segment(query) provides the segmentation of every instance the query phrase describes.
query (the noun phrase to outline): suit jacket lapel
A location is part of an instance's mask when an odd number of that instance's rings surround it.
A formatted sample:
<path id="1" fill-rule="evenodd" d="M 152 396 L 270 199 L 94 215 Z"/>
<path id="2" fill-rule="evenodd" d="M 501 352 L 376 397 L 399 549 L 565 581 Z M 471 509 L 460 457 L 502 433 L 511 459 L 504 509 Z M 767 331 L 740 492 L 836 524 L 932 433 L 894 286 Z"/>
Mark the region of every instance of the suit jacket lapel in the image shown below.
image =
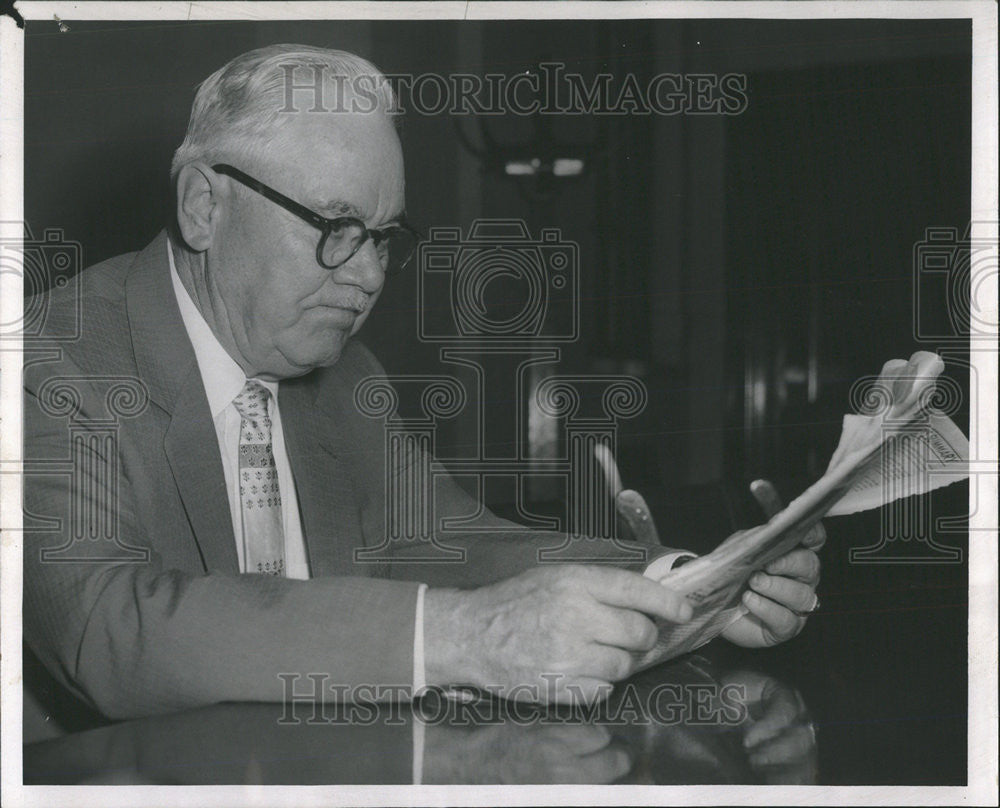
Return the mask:
<path id="1" fill-rule="evenodd" d="M 200 373 L 195 365 L 180 388 L 164 443 L 166 455 L 208 571 L 238 574 L 239 570 L 229 499 L 214 426 Z"/>
<path id="2" fill-rule="evenodd" d="M 164 441 L 164 449 L 187 515 L 206 566 L 210 572 L 239 573 L 238 562 L 223 469 L 211 414 L 193 349 L 187 336 L 170 279 L 166 234 L 162 231 L 147 248 L 138 254 L 126 280 L 126 304 L 137 368 L 149 390 L 151 399 L 170 414 L 171 420 Z"/>
<path id="3" fill-rule="evenodd" d="M 337 426 L 327 413 L 315 407 L 313 387 L 307 379 L 283 381 L 278 389 L 284 435 L 296 487 L 312 576 L 317 577 L 336 574 L 367 574 L 354 566 L 353 551 L 362 545 L 360 516 L 348 458 L 341 450 L 339 441 L 335 440 Z"/>

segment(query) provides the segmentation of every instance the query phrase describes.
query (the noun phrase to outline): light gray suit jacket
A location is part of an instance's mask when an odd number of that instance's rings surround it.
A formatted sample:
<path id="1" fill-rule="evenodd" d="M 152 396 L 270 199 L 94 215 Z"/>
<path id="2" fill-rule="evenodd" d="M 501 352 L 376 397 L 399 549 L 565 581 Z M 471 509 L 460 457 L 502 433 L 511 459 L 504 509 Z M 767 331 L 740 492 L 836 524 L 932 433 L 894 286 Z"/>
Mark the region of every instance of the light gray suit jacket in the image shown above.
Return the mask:
<path id="1" fill-rule="evenodd" d="M 362 344 L 352 340 L 336 365 L 281 383 L 279 397 L 287 449 L 297 490 L 312 577 L 308 582 L 240 574 L 217 438 L 196 361 L 171 286 L 163 232 L 146 249 L 93 266 L 47 299 L 46 334 L 58 348 L 58 359 L 28 344 L 25 359 L 25 456 L 30 471 L 25 478 L 24 639 L 52 675 L 78 697 L 110 718 L 134 717 L 223 701 L 280 700 L 284 692 L 279 673 L 326 673 L 329 683 L 411 685 L 416 581 L 469 587 L 502 579 L 536 564 L 538 545 L 558 546 L 558 537 L 526 531 L 487 513 L 482 534 L 467 540 L 442 540 L 467 551 L 463 564 L 357 564 L 353 551 L 384 542 L 385 462 L 383 423 L 358 413 L 353 396 L 357 381 L 384 371 Z M 435 492 L 439 515 L 475 513 L 478 505 L 447 478 Z M 121 382 L 144 391 L 137 402 L 113 393 Z M 83 305 L 78 340 L 58 341 L 76 329 L 78 292 Z M 109 431 L 109 407 L 125 413 Z M 66 469 L 76 440 L 76 469 Z"/>

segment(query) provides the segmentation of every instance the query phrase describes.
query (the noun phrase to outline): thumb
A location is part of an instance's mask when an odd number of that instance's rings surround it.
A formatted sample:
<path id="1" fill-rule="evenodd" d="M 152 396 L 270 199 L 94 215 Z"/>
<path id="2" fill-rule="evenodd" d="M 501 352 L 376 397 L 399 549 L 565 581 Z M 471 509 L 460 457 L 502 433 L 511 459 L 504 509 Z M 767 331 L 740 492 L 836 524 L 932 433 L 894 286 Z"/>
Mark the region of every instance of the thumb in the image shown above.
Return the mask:
<path id="1" fill-rule="evenodd" d="M 750 485 L 750 489 L 752 494 L 768 518 L 772 517 L 781 511 L 784 507 L 780 496 L 773 484 L 769 481 L 760 479 L 753 481 Z"/>
<path id="2" fill-rule="evenodd" d="M 776 489 L 770 481 L 764 480 L 756 480 L 750 484 L 751 492 L 769 519 L 781 511 L 784 506 L 781 498 Z M 823 546 L 826 540 L 826 532 L 821 522 L 817 522 L 806 534 L 802 540 L 802 545 L 813 550 L 817 550 Z"/>

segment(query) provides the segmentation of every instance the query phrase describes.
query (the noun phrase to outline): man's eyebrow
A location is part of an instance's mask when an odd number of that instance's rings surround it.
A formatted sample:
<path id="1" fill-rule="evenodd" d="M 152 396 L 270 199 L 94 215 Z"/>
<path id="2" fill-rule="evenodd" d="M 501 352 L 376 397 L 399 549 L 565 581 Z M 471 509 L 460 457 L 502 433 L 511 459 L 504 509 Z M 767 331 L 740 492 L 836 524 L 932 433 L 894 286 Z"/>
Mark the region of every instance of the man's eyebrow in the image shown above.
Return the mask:
<path id="1" fill-rule="evenodd" d="M 354 205 L 342 200 L 323 201 L 316 205 L 315 210 L 323 214 L 328 218 L 336 218 L 342 216 L 348 216 L 366 221 L 363 212 Z M 376 226 L 380 228 L 399 226 L 405 218 L 405 211 L 400 211 Z"/>
<path id="2" fill-rule="evenodd" d="M 363 220 L 363 213 L 354 205 L 342 200 L 333 199 L 319 202 L 316 206 L 317 211 L 328 215 L 327 218 L 335 218 L 339 216 L 349 216 Z"/>

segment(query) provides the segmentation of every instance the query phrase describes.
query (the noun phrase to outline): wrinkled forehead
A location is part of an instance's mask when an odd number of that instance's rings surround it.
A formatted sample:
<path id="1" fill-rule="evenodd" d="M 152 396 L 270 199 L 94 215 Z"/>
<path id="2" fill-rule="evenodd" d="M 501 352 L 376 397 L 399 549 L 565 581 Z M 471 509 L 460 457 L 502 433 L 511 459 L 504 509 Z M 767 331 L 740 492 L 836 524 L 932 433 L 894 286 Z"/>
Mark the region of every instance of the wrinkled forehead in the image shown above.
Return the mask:
<path id="1" fill-rule="evenodd" d="M 291 188 L 301 202 L 328 216 L 355 215 L 367 221 L 377 219 L 385 221 L 402 213 L 404 202 L 404 172 L 401 146 L 391 118 L 382 111 L 356 112 L 326 110 L 314 112 L 302 111 L 291 114 L 270 145 L 268 163 L 276 165 L 282 186 Z"/>

